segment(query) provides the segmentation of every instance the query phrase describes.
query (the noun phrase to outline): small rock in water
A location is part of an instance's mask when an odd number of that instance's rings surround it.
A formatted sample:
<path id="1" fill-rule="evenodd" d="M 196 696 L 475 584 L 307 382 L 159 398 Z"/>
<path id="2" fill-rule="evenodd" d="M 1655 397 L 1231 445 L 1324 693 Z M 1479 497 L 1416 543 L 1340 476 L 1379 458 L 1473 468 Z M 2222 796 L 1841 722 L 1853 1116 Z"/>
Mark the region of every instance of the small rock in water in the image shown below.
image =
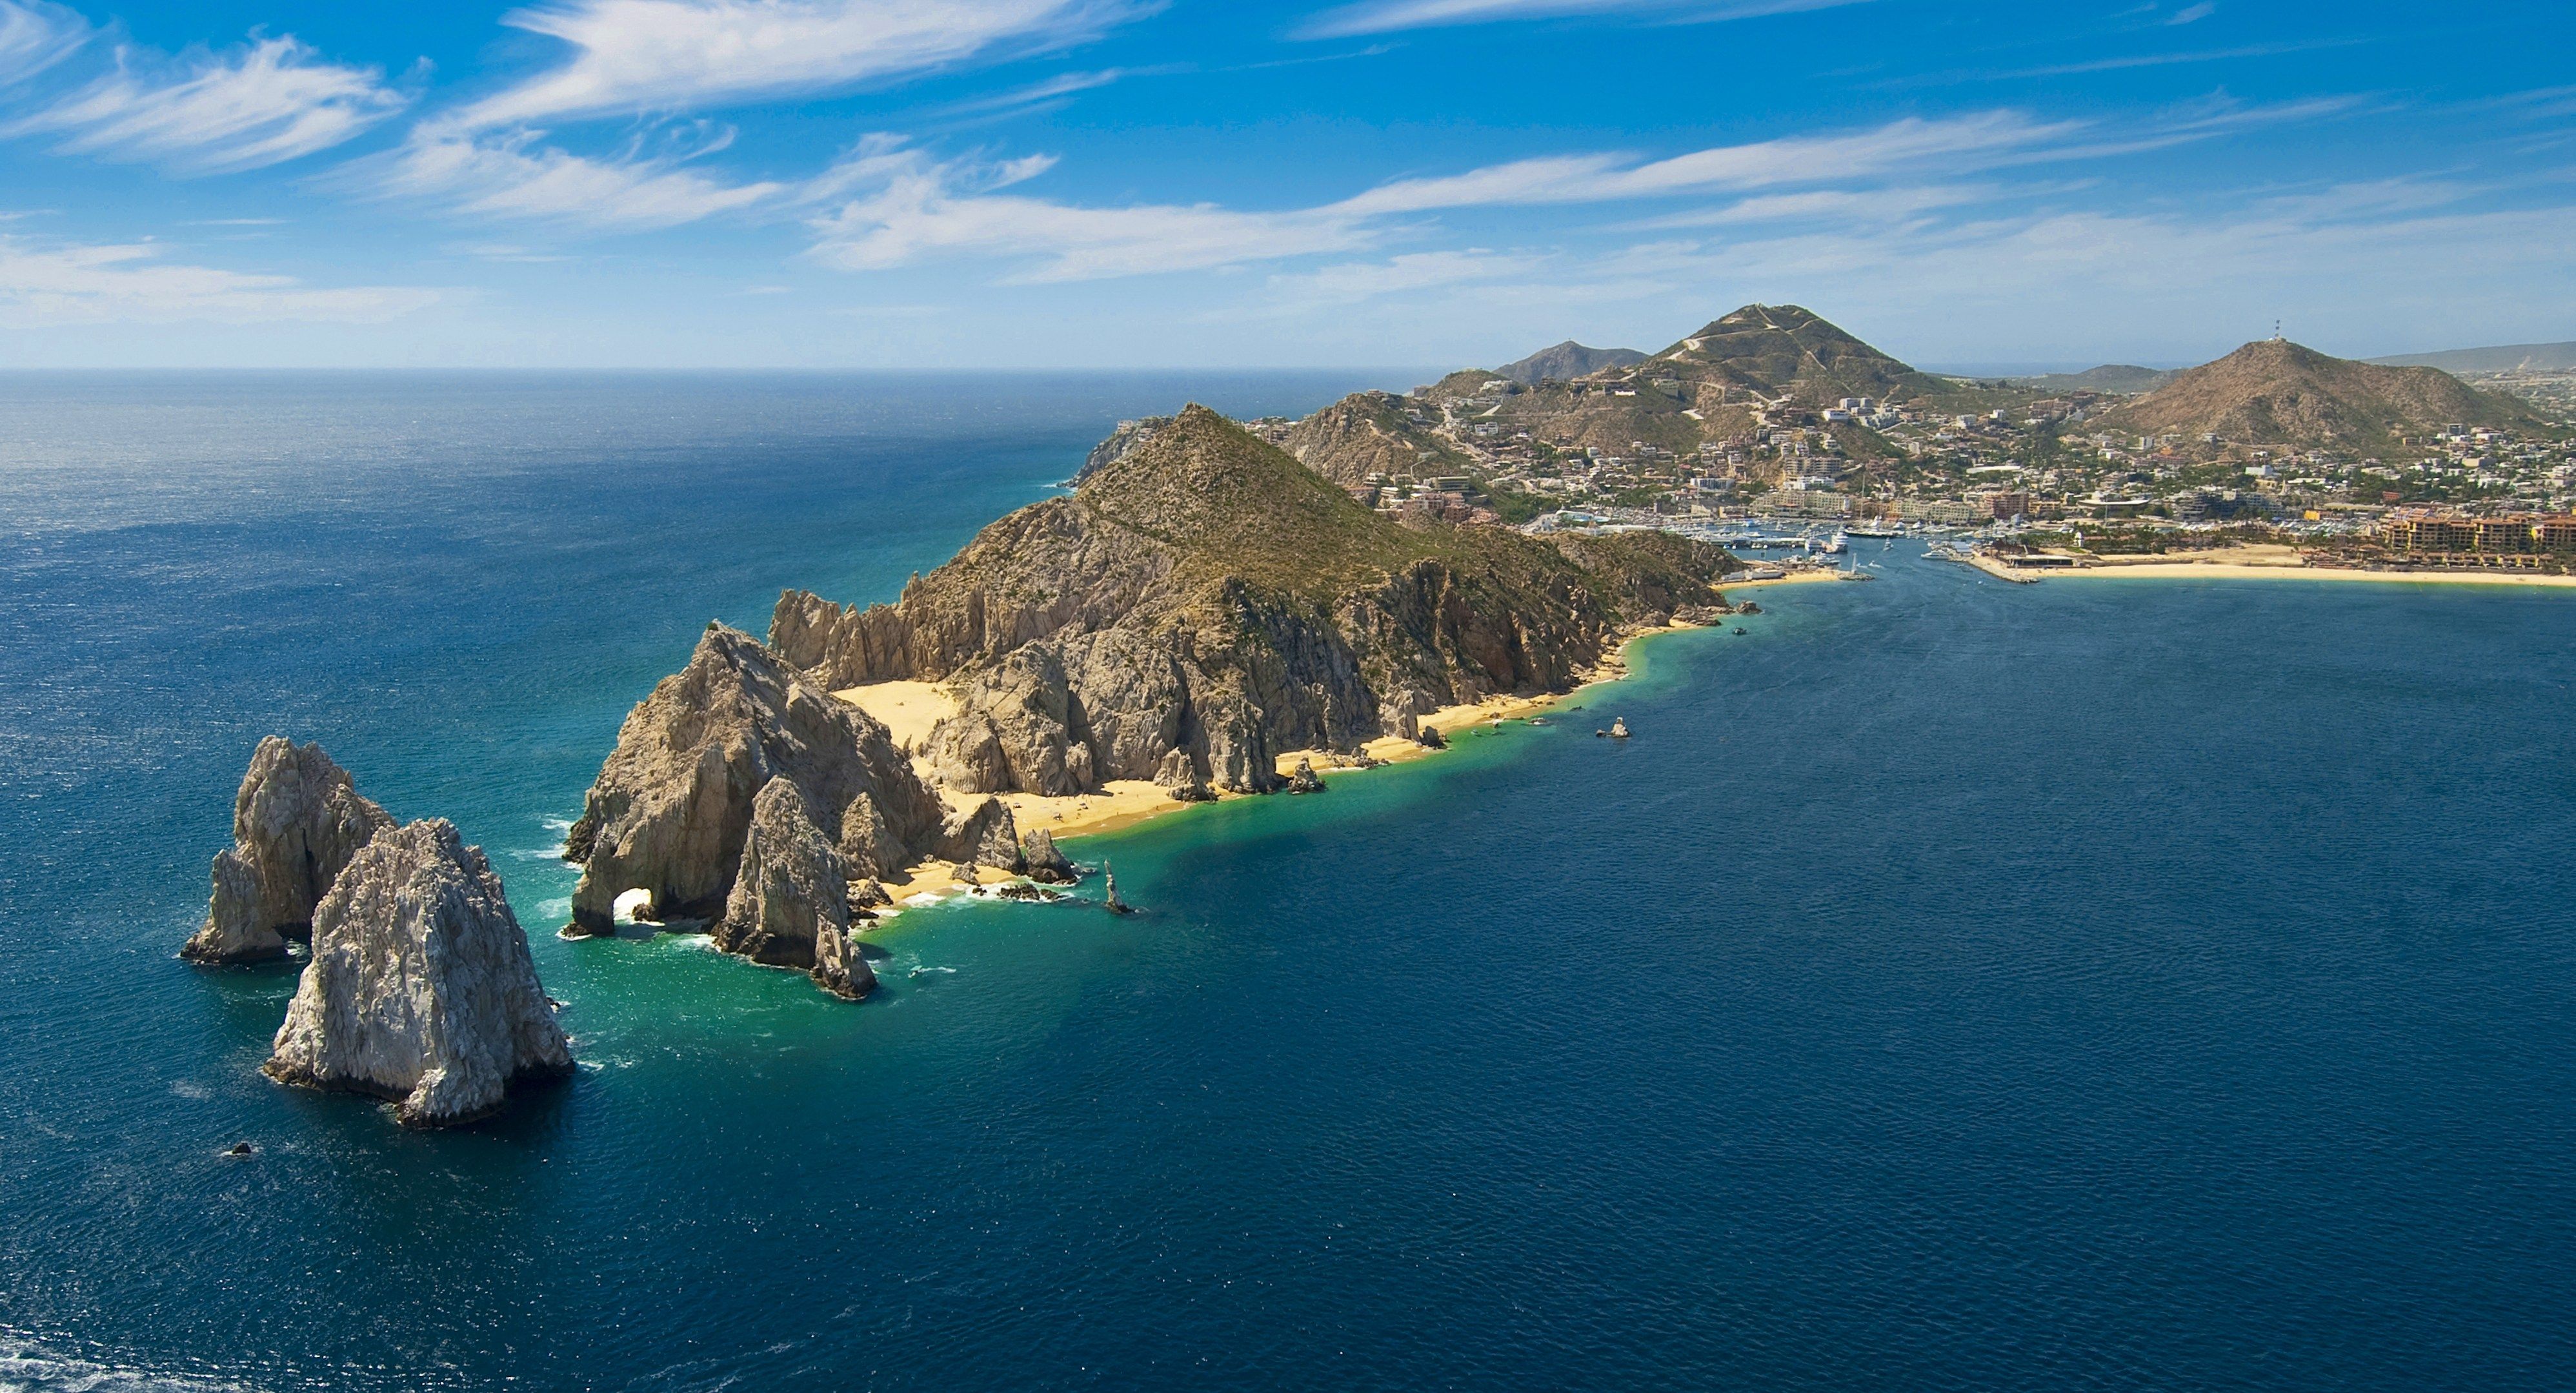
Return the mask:
<path id="1" fill-rule="evenodd" d="M 1300 759 L 1287 784 L 1286 791 L 1292 794 L 1319 793 L 1325 791 L 1326 785 L 1313 768 L 1310 760 Z"/>

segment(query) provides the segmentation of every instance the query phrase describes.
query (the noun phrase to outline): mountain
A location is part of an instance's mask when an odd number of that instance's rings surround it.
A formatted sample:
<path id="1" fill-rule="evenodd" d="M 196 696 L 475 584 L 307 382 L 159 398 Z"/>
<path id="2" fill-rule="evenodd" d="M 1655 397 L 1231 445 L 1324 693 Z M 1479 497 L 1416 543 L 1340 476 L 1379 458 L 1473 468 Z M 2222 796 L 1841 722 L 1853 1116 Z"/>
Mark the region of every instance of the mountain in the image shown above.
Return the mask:
<path id="1" fill-rule="evenodd" d="M 1950 386 L 1942 379 L 1920 373 L 1800 306 L 1749 305 L 1713 322 L 1655 356 L 1655 367 L 1721 385 L 1742 386 L 1774 398 L 1784 396 L 1806 405 L 1828 405 L 1842 397 L 1902 398 L 1943 393 Z"/>
<path id="2" fill-rule="evenodd" d="M 1549 543 L 1496 527 L 1404 526 L 1356 503 L 1339 487 L 1205 407 L 1192 406 L 1083 481 L 1072 495 L 1048 499 L 993 522 L 946 565 L 911 581 L 895 605 L 843 606 L 801 591 L 783 594 L 772 621 L 771 645 L 811 679 L 833 690 L 895 678 L 945 683 L 962 708 L 929 733 L 926 757 L 942 783 L 959 792 L 1089 793 L 1111 780 L 1151 780 L 1174 790 L 1276 788 L 1276 755 L 1301 748 L 1352 749 L 1382 735 L 1413 735 L 1421 714 L 1501 693 L 1566 690 L 1634 628 L 1719 599 L 1708 583 L 1733 563 L 1723 550 L 1661 532 Z"/>
<path id="3" fill-rule="evenodd" d="M 1638 350 L 1620 348 L 1596 349 L 1568 340 L 1497 369 L 1493 375 L 1531 387 L 1546 379 L 1569 380 L 1608 368 L 1623 367 L 1643 362 L 1650 356 Z"/>
<path id="4" fill-rule="evenodd" d="M 2098 418 L 2108 428 L 2145 434 L 2215 435 L 2234 442 L 2375 450 L 2393 448 L 2393 439 L 2453 422 L 2543 432 L 2552 429 L 2524 405 L 2509 398 L 2476 390 L 2436 368 L 2382 366 L 2335 358 L 2284 340 L 2253 341 L 2223 358 L 2180 373 L 2163 386 Z"/>
<path id="5" fill-rule="evenodd" d="M 2484 374 L 2522 371 L 2541 372 L 2562 372 L 2576 370 L 2576 341 L 2477 348 L 2368 359 L 2373 365 L 2430 367 L 2456 374 Z"/>
<path id="6" fill-rule="evenodd" d="M 2102 365 L 2077 373 L 2054 373 L 2008 378 L 2014 384 L 2051 392 L 2089 391 L 2125 395 L 2136 395 L 2152 391 L 2172 380 L 2176 372 L 2129 365 Z"/>

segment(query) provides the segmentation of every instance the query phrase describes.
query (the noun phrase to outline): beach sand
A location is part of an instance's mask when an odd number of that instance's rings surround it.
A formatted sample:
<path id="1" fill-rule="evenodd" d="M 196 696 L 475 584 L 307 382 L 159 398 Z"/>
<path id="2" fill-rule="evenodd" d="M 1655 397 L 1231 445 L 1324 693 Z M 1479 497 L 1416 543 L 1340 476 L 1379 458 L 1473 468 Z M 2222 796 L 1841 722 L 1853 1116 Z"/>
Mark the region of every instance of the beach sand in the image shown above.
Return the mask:
<path id="1" fill-rule="evenodd" d="M 2299 549 L 2284 545 L 2261 545 L 2155 555 L 2091 557 L 2084 566 L 2019 574 L 2024 576 L 2216 579 L 2290 579 L 2324 581 L 2531 586 L 2550 588 L 2576 587 L 2576 576 L 2510 571 L 2400 571 L 2312 565 Z"/>
<path id="2" fill-rule="evenodd" d="M 1124 780 L 1109 782 L 1101 793 L 1057 797 L 1023 793 L 1002 794 L 1023 837 L 1042 828 L 1058 838 L 1109 832 L 1195 806 L 1173 798 L 1151 782 Z M 1447 706 L 1420 719 L 1448 738 L 1482 725 L 1526 719 L 1628 675 L 1630 647 L 1646 638 L 1700 626 L 1673 624 L 1633 633 L 1565 693 L 1499 696 L 1480 702 Z M 960 709 L 956 698 L 934 683 L 892 681 L 845 689 L 832 693 L 885 723 L 927 779 L 928 772 L 919 756 L 935 723 Z M 943 861 L 929 861 L 909 869 L 901 880 L 883 881 L 899 909 L 938 902 L 968 892 L 974 885 L 1006 882 L 1017 877 L 988 867 L 962 868 Z M 1383 764 L 1401 763 L 1441 753 L 1416 741 L 1392 735 L 1367 742 L 1363 752 Z M 1348 753 L 1309 749 L 1279 755 L 1276 769 L 1284 778 L 1304 758 L 1320 772 L 1353 769 L 1359 762 Z M 1834 571 L 1793 572 L 1781 579 L 1728 584 L 1726 592 L 1836 580 Z M 970 808 L 981 796 L 940 790 L 951 810 Z M 1260 795 L 1220 794 L 1221 800 Z"/>
<path id="3" fill-rule="evenodd" d="M 925 747 L 929 733 L 939 721 L 959 711 L 959 702 L 938 684 L 914 681 L 887 681 L 837 691 L 831 694 L 856 706 L 886 725 L 900 748 L 916 755 Z"/>

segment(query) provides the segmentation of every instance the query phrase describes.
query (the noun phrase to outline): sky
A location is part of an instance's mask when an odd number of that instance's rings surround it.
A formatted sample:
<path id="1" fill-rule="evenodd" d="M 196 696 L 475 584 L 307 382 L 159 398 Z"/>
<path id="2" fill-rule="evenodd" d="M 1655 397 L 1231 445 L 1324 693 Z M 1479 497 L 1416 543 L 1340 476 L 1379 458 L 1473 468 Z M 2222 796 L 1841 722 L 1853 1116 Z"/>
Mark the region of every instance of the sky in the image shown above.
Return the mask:
<path id="1" fill-rule="evenodd" d="M 0 1 L 0 367 L 355 367 L 903 369 L 1493 365 L 1565 338 L 1655 351 L 1745 302 L 1802 304 L 1917 365 L 1957 368 L 2196 363 L 2273 332 L 2352 357 L 2576 336 L 2576 5 L 2372 0 L 1275 0 L 554 0 L 391 5 L 336 0 Z"/>

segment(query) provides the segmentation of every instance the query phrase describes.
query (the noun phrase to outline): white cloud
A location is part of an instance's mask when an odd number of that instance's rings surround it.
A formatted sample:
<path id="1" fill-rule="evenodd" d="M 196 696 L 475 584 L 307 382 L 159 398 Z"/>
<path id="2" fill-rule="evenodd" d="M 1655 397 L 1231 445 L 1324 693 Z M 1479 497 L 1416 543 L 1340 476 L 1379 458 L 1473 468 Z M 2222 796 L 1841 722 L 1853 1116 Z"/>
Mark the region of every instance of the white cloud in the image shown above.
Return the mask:
<path id="1" fill-rule="evenodd" d="M 384 85 L 381 72 L 320 61 L 315 50 L 288 36 L 257 40 L 231 54 L 194 53 L 175 60 L 132 47 L 118 50 L 117 69 L 37 113 L 0 128 L 0 134 L 63 133 L 62 151 L 160 163 L 187 174 L 234 171 L 276 164 L 342 143 L 407 106 L 408 98 Z"/>
<path id="2" fill-rule="evenodd" d="M 735 184 L 685 168 L 685 159 L 711 151 L 706 144 L 675 156 L 650 157 L 633 148 L 609 158 L 588 158 L 538 144 L 543 132 L 522 131 L 500 136 L 478 136 L 448 127 L 422 126 L 397 150 L 353 164 L 338 179 L 382 196 L 432 200 L 460 212 L 613 229 L 643 229 L 676 226 L 760 203 L 784 192 L 787 186 L 771 182 Z"/>
<path id="3" fill-rule="evenodd" d="M 1971 168 L 1998 156 L 2040 150 L 2084 128 L 2077 122 L 2039 123 L 2016 111 L 1996 111 L 1934 121 L 1908 117 L 1868 131 L 1828 136 L 1796 137 L 1703 150 L 1663 160 L 1639 163 L 1629 157 L 1601 154 L 1520 161 L 1441 178 L 1407 180 L 1385 185 L 1337 205 L 1353 213 L 1376 214 L 1504 204 L 1601 202 L 1717 190 L 1820 183 L 1922 168 L 1934 164 Z"/>
<path id="4" fill-rule="evenodd" d="M 1321 210 L 1239 212 L 1205 204 L 1086 208 L 996 191 L 1044 169 L 1043 163 L 984 168 L 933 161 L 921 151 L 870 146 L 824 181 L 830 188 L 865 188 L 864 195 L 810 221 L 817 238 L 812 254 L 827 264 L 855 270 L 881 270 L 938 256 L 969 252 L 1036 260 L 1036 265 L 1012 278 L 1025 281 L 1065 281 L 1214 268 L 1301 255 L 1353 250 L 1373 240 L 1356 216 Z"/>
<path id="5" fill-rule="evenodd" d="M 1601 16 L 1629 13 L 1696 22 L 1730 20 L 1838 7 L 1863 0 L 1366 0 L 1322 12 L 1297 33 L 1301 38 L 1334 38 L 1421 28 L 1532 19 Z"/>
<path id="6" fill-rule="evenodd" d="M 9 82 L 32 75 L 61 61 L 85 43 L 90 35 L 89 26 L 76 12 L 39 0 L 21 4 L 18 0 L 0 0 L 0 82 Z"/>
<path id="7" fill-rule="evenodd" d="M 149 244 L 40 243 L 23 238 L 0 237 L 0 322 L 19 327 L 64 323 L 208 320 L 232 323 L 275 321 L 381 322 L 424 308 L 439 298 L 434 290 L 406 287 L 315 288 L 285 276 L 250 274 L 160 260 L 160 249 Z"/>
<path id="8" fill-rule="evenodd" d="M 505 23 L 566 42 L 577 51 L 567 63 L 464 109 L 457 123 L 479 129 L 572 117 L 689 110 L 758 96 L 856 86 L 983 59 L 1054 49 L 1083 41 L 1152 7 L 1140 0 L 566 0 L 510 13 Z"/>
<path id="9" fill-rule="evenodd" d="M 1208 269 L 1372 247 L 1393 232 L 1392 219 L 1441 210 L 1512 205 L 1611 202 L 1722 190 L 1819 183 L 1937 166 L 1970 166 L 2023 156 L 2082 128 L 2078 123 L 2043 124 L 2007 110 L 1932 122 L 1909 117 L 1869 131 L 1712 148 L 1656 162 L 1608 153 L 1524 160 L 1443 177 L 1397 181 L 1329 205 L 1276 211 L 1238 211 L 1207 204 L 1086 207 L 997 191 L 1044 171 L 1050 160 L 987 168 L 940 161 L 881 136 L 808 189 L 818 203 L 855 189 L 862 195 L 812 220 L 818 259 L 850 270 L 880 270 L 943 256 L 979 254 L 1034 262 L 1013 280 L 1064 281 Z"/>

